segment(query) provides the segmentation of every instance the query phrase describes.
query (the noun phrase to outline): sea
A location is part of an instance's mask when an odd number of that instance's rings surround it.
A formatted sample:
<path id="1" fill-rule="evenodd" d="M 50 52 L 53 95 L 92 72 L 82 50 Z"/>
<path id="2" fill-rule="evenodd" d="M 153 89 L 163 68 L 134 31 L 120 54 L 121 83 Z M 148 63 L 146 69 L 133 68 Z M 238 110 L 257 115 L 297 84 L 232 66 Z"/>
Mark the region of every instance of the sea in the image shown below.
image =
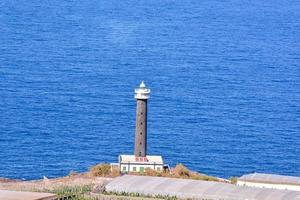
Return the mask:
<path id="1" fill-rule="evenodd" d="M 45 177 L 51 178 L 67 175 L 71 171 L 84 172 L 97 163 L 117 163 L 119 154 L 133 154 L 135 123 L 135 107 L 134 90 L 143 79 L 151 91 L 151 96 L 148 102 L 148 153 L 152 155 L 162 155 L 166 164 L 173 166 L 180 163 L 197 172 L 225 178 L 256 172 L 300 176 L 300 1 L 296 0 L 133 0 L 126 1 L 114 0 L 42 0 L 38 1 L 24 0 L 0 0 L 0 177 L 30 180 Z"/>

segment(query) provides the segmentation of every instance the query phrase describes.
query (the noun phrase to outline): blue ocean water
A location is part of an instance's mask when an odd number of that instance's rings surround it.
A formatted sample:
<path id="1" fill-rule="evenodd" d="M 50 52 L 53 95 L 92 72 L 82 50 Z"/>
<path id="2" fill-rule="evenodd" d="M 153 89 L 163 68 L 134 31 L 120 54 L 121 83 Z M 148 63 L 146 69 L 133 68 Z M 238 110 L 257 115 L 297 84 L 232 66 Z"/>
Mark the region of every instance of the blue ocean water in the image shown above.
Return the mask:
<path id="1" fill-rule="evenodd" d="M 0 9 L 0 176 L 5 177 L 30 179 L 66 175 L 71 170 L 82 171 L 99 162 L 116 162 L 119 154 L 133 152 L 135 120 L 135 101 L 133 97 L 133 91 L 143 79 L 152 91 L 149 103 L 148 145 L 150 154 L 163 154 L 166 163 L 173 165 L 180 162 L 197 171 L 221 177 L 237 176 L 255 171 L 300 176 L 300 2 L 293 0 L 252 1 L 240 0 L 151 0 L 111 1 L 93 0 L 53 0 L 49 1 L 1 0 Z"/>

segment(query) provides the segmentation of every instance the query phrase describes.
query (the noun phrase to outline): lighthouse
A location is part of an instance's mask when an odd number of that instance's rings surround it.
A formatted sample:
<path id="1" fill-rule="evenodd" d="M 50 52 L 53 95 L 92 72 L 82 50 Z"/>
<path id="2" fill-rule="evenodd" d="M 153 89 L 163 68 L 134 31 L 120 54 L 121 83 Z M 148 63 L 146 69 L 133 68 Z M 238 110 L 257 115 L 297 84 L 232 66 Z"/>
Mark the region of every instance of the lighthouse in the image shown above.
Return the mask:
<path id="1" fill-rule="evenodd" d="M 146 88 L 146 86 L 143 81 L 142 81 L 139 87 L 140 88 L 135 89 L 136 108 L 136 121 L 135 140 L 134 155 L 137 157 L 146 157 L 147 153 L 147 102 L 150 96 L 150 89 Z"/>
<path id="2" fill-rule="evenodd" d="M 150 96 L 150 89 L 146 87 L 146 86 L 143 80 L 137 89 L 135 89 L 135 94 L 134 96 L 136 100 L 136 119 L 135 136 L 134 155 L 119 155 L 119 161 L 118 166 L 121 173 L 130 173 L 128 172 L 144 173 L 146 169 L 151 169 L 157 171 L 162 171 L 164 168 L 164 163 L 161 155 L 147 155 L 147 118 L 148 104 L 148 100 Z"/>

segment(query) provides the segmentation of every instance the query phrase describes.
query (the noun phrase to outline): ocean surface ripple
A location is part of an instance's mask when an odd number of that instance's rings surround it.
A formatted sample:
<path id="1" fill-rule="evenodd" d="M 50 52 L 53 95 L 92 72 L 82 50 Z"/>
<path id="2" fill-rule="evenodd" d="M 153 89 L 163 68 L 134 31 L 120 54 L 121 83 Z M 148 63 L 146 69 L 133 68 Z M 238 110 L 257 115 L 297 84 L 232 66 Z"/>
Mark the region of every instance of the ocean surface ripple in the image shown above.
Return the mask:
<path id="1" fill-rule="evenodd" d="M 31 1 L 1 0 L 0 7 L 0 177 L 31 179 L 66 175 L 71 170 L 82 171 L 99 162 L 117 162 L 117 156 L 123 153 L 132 154 L 135 123 L 135 103 L 133 90 L 143 79 L 152 91 L 149 107 L 148 144 L 150 154 L 163 154 L 166 163 L 173 165 L 181 162 L 196 171 L 222 177 L 238 176 L 252 172 L 261 172 L 300 176 L 300 2 L 290 0 L 254 1 L 216 0 L 158 0 L 104 1 L 100 0 Z"/>

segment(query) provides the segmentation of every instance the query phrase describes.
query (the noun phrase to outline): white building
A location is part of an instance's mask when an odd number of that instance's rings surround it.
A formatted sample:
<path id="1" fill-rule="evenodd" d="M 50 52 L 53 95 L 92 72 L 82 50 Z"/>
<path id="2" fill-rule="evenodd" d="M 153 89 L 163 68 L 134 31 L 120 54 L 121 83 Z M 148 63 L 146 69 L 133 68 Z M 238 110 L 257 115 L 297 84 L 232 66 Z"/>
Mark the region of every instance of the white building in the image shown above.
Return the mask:
<path id="1" fill-rule="evenodd" d="M 120 155 L 119 158 L 119 168 L 122 173 L 135 172 L 144 173 L 147 168 L 158 171 L 162 171 L 164 166 L 162 157 L 160 156 L 151 156 L 147 155 L 146 157 L 137 157 L 133 155 Z"/>
<path id="2" fill-rule="evenodd" d="M 136 172 L 140 173 L 144 173 L 147 168 L 157 171 L 162 171 L 164 167 L 162 156 L 147 155 L 147 120 L 148 100 L 150 96 L 150 89 L 146 87 L 143 80 L 139 87 L 139 88 L 135 89 L 135 98 L 137 103 L 136 110 L 136 125 L 135 138 L 134 155 L 119 155 L 119 161 L 118 166 L 121 173 Z"/>
<path id="3" fill-rule="evenodd" d="M 237 185 L 242 186 L 246 186 L 264 188 L 288 190 L 300 191 L 300 177 L 287 176 L 270 174 L 256 173 L 252 173 L 254 174 L 248 174 L 241 177 L 237 179 Z"/>

